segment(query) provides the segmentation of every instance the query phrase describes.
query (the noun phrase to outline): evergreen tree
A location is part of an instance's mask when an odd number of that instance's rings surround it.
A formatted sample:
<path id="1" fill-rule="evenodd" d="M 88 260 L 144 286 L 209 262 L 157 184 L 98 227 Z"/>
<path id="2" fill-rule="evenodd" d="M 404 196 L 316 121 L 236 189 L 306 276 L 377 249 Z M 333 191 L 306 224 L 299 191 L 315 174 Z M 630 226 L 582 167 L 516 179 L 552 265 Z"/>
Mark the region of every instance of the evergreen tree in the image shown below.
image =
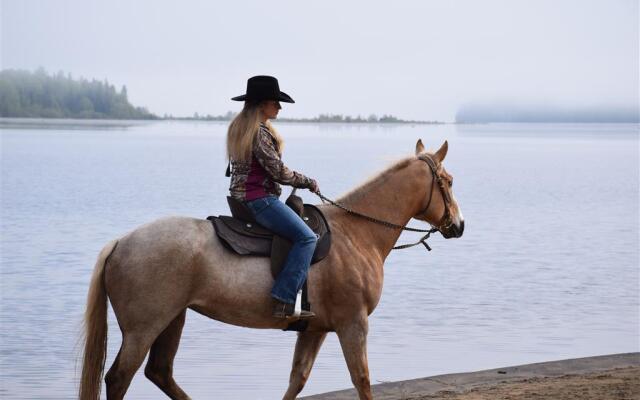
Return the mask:
<path id="1" fill-rule="evenodd" d="M 121 91 L 117 92 L 115 87 L 106 80 L 102 82 L 95 79 L 91 81 L 84 79 L 74 80 L 70 74 L 66 75 L 61 71 L 50 76 L 42 67 L 33 72 L 21 70 L 0 70 L 0 117 L 47 118 L 91 118 L 138 119 L 153 119 L 157 117 L 143 108 L 133 106 L 129 103 L 126 86 L 122 86 Z"/>

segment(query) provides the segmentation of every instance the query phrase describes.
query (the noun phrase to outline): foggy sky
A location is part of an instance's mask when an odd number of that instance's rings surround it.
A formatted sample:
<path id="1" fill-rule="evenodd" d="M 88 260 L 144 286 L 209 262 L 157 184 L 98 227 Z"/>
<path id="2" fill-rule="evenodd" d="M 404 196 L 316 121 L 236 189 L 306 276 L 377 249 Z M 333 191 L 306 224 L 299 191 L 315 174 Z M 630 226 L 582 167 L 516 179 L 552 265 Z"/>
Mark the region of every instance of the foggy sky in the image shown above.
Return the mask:
<path id="1" fill-rule="evenodd" d="M 247 77 L 263 73 L 278 77 L 282 89 L 293 97 L 297 104 L 285 105 L 281 117 L 309 117 L 324 113 L 363 115 L 389 113 L 405 119 L 452 121 L 458 106 L 471 102 L 518 102 L 565 106 L 615 106 L 638 107 L 639 75 L 638 0 L 573 1 L 569 0 L 345 1 L 247 1 L 237 2 L 183 1 L 1 0 L 1 68 L 35 69 L 42 66 L 49 72 L 68 71 L 75 77 L 107 79 L 118 87 L 126 83 L 131 102 L 158 114 L 190 115 L 194 112 L 220 114 L 242 107 L 229 98 L 244 93 Z"/>

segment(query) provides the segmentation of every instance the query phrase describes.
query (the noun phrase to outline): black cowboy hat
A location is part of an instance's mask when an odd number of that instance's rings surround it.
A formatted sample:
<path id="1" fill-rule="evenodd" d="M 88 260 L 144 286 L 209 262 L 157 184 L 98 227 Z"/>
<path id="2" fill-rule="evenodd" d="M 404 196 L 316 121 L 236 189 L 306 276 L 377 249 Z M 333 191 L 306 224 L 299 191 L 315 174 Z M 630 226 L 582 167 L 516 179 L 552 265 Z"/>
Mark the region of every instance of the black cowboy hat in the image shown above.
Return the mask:
<path id="1" fill-rule="evenodd" d="M 267 100 L 273 100 L 290 103 L 295 103 L 291 97 L 285 93 L 280 91 L 277 79 L 271 76 L 264 76 L 255 76 L 248 79 L 247 84 L 246 94 L 234 97 L 230 100 L 239 101 L 253 101 L 257 102 Z"/>

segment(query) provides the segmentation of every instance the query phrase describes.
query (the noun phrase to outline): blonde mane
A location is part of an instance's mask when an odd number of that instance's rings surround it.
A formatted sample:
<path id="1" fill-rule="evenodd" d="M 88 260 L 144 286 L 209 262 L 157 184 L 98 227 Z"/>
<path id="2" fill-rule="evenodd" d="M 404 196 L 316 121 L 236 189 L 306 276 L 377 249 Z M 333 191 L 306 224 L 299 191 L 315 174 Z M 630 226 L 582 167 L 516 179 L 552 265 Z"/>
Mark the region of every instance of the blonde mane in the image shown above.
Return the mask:
<path id="1" fill-rule="evenodd" d="M 409 156 L 395 162 L 383 170 L 372 175 L 364 182 L 338 198 L 337 201 L 344 204 L 350 204 L 358 201 L 364 196 L 370 192 L 372 188 L 382 184 L 394 175 L 399 170 L 407 167 L 410 163 L 418 158 L 415 156 Z"/>

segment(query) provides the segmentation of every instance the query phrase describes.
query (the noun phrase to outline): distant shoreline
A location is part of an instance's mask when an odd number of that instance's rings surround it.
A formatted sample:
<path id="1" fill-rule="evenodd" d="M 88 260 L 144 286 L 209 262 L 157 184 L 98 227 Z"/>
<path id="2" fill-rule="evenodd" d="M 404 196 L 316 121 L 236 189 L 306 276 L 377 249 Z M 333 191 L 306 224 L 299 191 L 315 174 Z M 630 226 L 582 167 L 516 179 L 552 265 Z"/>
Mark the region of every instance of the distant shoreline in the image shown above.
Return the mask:
<path id="1" fill-rule="evenodd" d="M 0 121 L 52 121 L 53 124 L 57 121 L 92 121 L 96 122 L 103 121 L 119 121 L 123 122 L 136 121 L 150 122 L 165 121 L 191 121 L 214 122 L 230 122 L 232 119 L 213 117 L 209 118 L 205 117 L 200 118 L 188 117 L 175 117 L 141 118 L 137 119 L 131 118 L 61 118 L 39 117 L 0 117 Z M 365 119 L 349 118 L 342 120 L 326 120 L 314 118 L 279 118 L 274 121 L 280 122 L 295 123 L 305 123 L 328 124 L 336 123 L 341 124 L 365 124 L 376 125 L 399 124 L 422 125 L 434 125 L 451 124 L 454 122 L 403 120 L 399 119 L 370 121 Z"/>
<path id="2" fill-rule="evenodd" d="M 35 127 L 47 125 L 52 126 L 90 126 L 113 127 L 138 125 L 162 122 L 201 122 L 228 123 L 230 120 L 205 119 L 183 118 L 134 119 L 106 119 L 64 118 L 38 118 L 34 117 L 28 118 L 0 117 L 0 127 L 18 126 L 25 127 L 31 126 Z M 548 122 L 544 121 L 532 122 L 422 122 L 415 121 L 411 122 L 406 121 L 402 122 L 356 122 L 316 121 L 304 119 L 276 119 L 276 123 L 336 125 L 376 125 L 383 126 L 406 125 L 451 125 L 470 126 L 493 125 L 528 124 L 541 125 L 619 125 L 638 125 L 638 123 L 632 122 Z"/>
<path id="3" fill-rule="evenodd" d="M 106 118 L 102 119 L 68 118 L 46 118 L 34 117 L 26 118 L 0 117 L 0 126 L 9 124 L 24 125 L 41 125 L 45 124 L 58 125 L 109 125 L 113 126 L 163 122 L 211 122 L 228 123 L 231 121 L 226 119 L 188 118 L 168 118 L 146 119 L 112 119 Z M 273 121 L 279 123 L 326 124 L 368 125 L 437 125 L 454 124 L 451 122 L 431 121 L 379 121 L 375 122 L 367 121 L 321 121 L 310 119 L 296 119 L 282 118 Z"/>
<path id="4" fill-rule="evenodd" d="M 397 119 L 389 120 L 378 120 L 372 121 L 364 119 L 352 118 L 340 120 L 326 120 L 315 118 L 278 118 L 274 121 L 280 122 L 295 123 L 308 123 L 329 124 L 333 123 L 346 124 L 369 124 L 373 125 L 380 124 L 408 124 L 431 125 L 449 124 L 451 122 L 435 121 L 428 121 L 406 120 Z M 213 118 L 171 117 L 169 118 L 158 118 L 158 120 L 179 121 L 205 121 L 230 122 L 231 119 L 211 117 Z"/>

